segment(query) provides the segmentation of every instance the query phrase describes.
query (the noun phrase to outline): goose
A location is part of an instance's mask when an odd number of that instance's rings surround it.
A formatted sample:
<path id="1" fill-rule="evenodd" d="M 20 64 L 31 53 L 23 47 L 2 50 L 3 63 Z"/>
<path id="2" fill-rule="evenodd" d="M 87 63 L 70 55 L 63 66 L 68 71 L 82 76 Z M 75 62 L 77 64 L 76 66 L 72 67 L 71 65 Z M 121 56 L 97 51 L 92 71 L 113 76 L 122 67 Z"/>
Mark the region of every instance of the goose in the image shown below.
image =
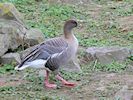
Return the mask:
<path id="1" fill-rule="evenodd" d="M 69 82 L 62 77 L 59 71 L 59 68 L 65 64 L 67 64 L 70 60 L 74 59 L 73 58 L 76 54 L 78 47 L 78 41 L 74 34 L 73 35 L 72 29 L 76 27 L 77 27 L 78 23 L 74 20 L 69 20 L 65 22 L 64 27 L 64 34 L 62 36 L 49 39 L 44 42 L 37 45 L 35 49 L 30 52 L 27 56 L 25 56 L 21 63 L 15 67 L 15 70 L 25 70 L 23 69 L 28 68 L 44 69 L 46 70 L 46 74 L 44 82 L 44 86 L 47 88 L 57 88 L 57 85 L 49 82 L 49 73 L 52 72 L 54 73 L 56 79 L 58 79 L 62 84 L 66 86 L 70 86 L 72 87 L 76 86 L 76 83 L 70 82 Z"/>

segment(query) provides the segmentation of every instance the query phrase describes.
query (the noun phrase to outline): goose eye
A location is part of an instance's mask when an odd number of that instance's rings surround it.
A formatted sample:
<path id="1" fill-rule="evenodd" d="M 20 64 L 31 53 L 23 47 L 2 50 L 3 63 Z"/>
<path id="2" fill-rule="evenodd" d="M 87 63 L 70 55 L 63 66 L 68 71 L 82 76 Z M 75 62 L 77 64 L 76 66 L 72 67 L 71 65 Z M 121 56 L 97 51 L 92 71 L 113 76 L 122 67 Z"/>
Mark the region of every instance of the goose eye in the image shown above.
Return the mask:
<path id="1" fill-rule="evenodd" d="M 72 23 L 76 25 L 77 27 L 77 22 L 73 21 Z"/>

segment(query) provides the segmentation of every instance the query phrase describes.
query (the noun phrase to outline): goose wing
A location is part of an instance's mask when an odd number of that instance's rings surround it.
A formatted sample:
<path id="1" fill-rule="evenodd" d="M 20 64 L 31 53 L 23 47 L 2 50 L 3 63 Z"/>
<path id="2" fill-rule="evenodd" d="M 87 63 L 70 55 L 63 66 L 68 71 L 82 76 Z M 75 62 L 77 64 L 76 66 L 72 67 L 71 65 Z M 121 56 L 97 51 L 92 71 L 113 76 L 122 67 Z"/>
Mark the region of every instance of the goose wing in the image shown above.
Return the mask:
<path id="1" fill-rule="evenodd" d="M 49 68 L 51 71 L 54 71 L 58 69 L 59 67 L 64 65 L 68 63 L 71 59 L 74 53 L 75 53 L 73 49 L 72 45 L 68 45 L 62 52 L 58 53 L 56 53 L 50 56 L 47 61 L 45 65 L 45 67 Z"/>
<path id="2" fill-rule="evenodd" d="M 43 60 L 49 59 L 47 58 L 51 56 L 51 55 L 59 53 L 66 49 L 68 46 L 68 44 L 63 38 L 59 37 L 61 38 L 56 38 L 50 39 L 36 46 L 28 55 L 24 57 L 20 65 L 18 66 L 20 67 L 26 62 L 30 62 L 37 59 L 45 59 Z"/>

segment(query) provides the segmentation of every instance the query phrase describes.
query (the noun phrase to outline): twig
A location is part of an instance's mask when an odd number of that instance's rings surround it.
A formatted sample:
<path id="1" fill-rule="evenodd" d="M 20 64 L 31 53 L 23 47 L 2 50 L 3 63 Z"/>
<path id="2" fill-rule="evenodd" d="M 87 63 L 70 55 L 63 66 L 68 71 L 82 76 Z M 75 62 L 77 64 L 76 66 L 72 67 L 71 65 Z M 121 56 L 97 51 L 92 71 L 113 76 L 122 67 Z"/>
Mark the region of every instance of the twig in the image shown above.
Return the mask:
<path id="1" fill-rule="evenodd" d="M 93 70 L 93 72 L 95 68 L 97 63 L 97 58 L 94 63 Z"/>

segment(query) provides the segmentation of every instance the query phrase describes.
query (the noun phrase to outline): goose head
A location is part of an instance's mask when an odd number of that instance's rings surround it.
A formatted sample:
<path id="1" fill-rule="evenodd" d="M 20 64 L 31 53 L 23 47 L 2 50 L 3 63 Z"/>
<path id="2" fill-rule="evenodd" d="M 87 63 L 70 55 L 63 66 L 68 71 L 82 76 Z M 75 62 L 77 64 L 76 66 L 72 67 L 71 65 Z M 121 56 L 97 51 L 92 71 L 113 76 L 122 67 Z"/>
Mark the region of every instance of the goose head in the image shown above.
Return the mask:
<path id="1" fill-rule="evenodd" d="M 77 27 L 77 22 L 74 20 L 69 20 L 65 22 L 64 28 L 70 30 L 76 27 Z"/>
<path id="2" fill-rule="evenodd" d="M 77 27 L 78 23 L 74 20 L 69 20 L 65 22 L 64 27 L 64 31 L 65 37 L 67 37 L 71 34 L 73 34 L 71 32 L 73 28 Z"/>

